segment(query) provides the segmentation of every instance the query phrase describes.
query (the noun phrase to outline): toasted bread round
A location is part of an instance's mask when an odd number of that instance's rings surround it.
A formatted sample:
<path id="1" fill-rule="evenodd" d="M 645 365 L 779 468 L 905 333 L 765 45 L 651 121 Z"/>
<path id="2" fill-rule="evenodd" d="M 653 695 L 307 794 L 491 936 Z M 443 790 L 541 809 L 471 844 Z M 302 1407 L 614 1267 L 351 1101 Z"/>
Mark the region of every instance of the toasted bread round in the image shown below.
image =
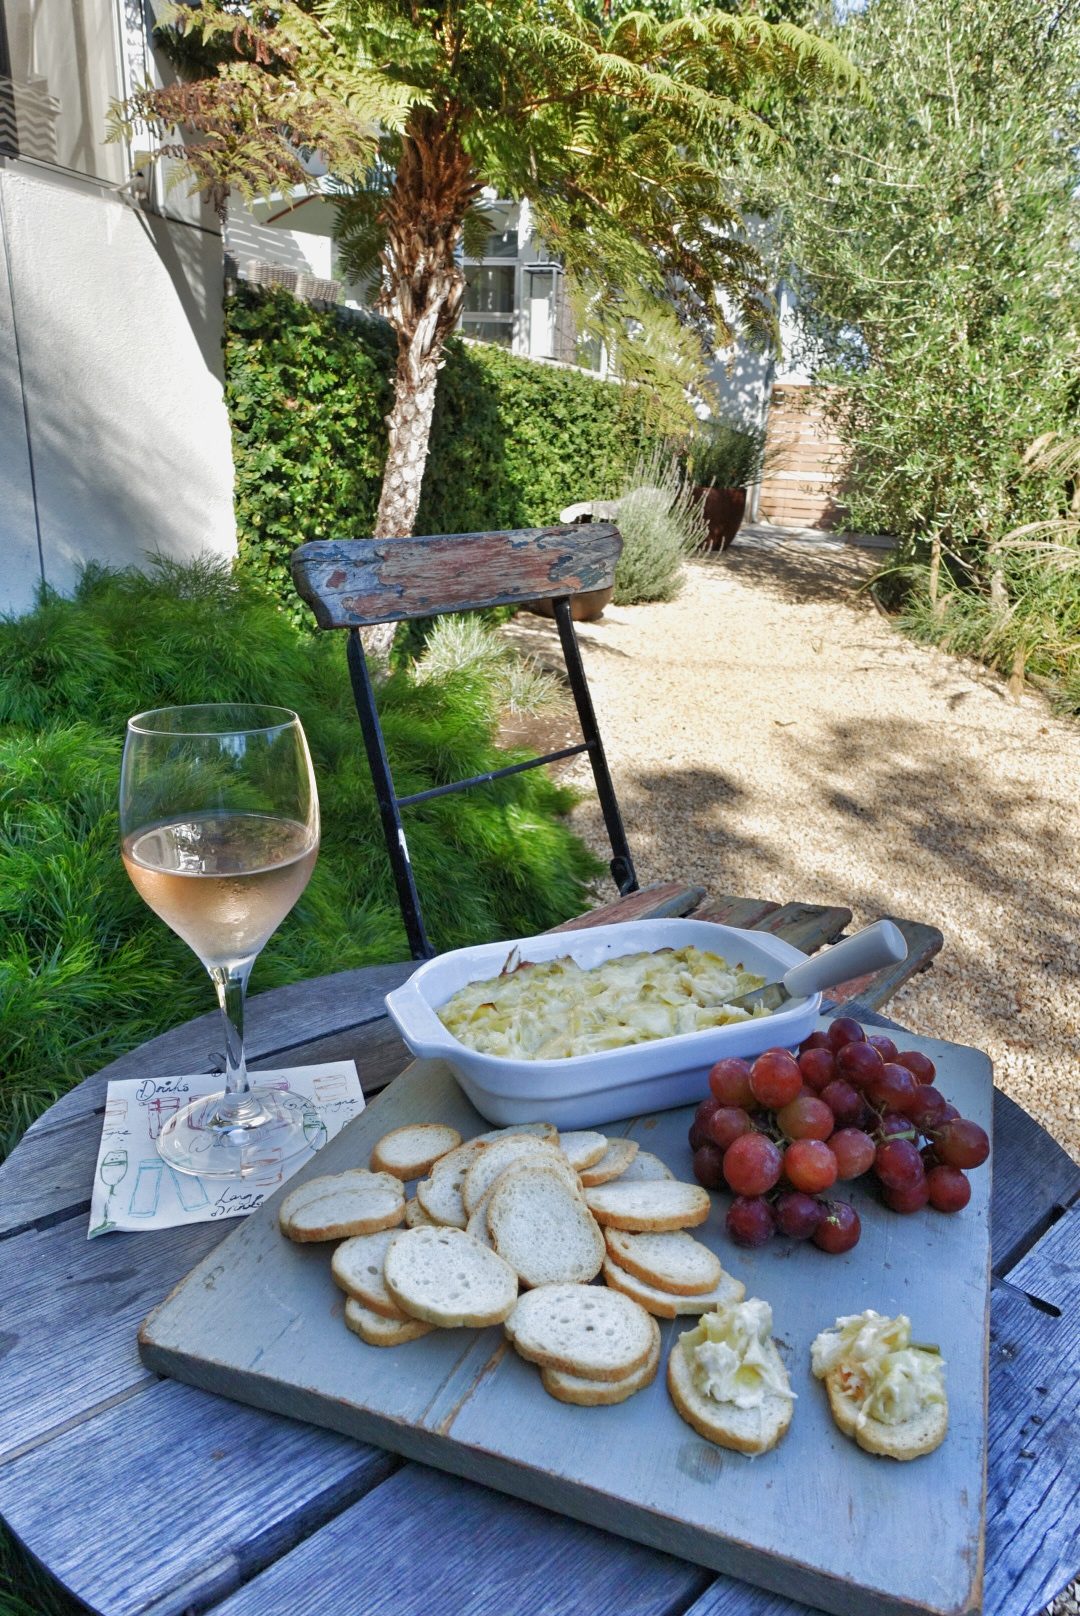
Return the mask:
<path id="1" fill-rule="evenodd" d="M 496 1253 L 470 1237 L 463 1229 L 423 1227 L 402 1232 L 389 1245 L 384 1262 L 385 1283 L 390 1296 L 405 1313 L 444 1328 L 481 1327 L 503 1321 L 514 1307 L 518 1293 L 517 1273 Z"/>
<path id="2" fill-rule="evenodd" d="M 709 1293 L 693 1296 L 677 1294 L 647 1284 L 636 1276 L 623 1269 L 609 1257 L 603 1263 L 603 1278 L 608 1285 L 635 1300 L 654 1316 L 666 1318 L 699 1314 L 709 1311 L 718 1304 L 742 1301 L 745 1295 L 745 1285 L 722 1270 L 719 1282 Z"/>
<path id="3" fill-rule="evenodd" d="M 491 1130 L 476 1136 L 472 1142 L 480 1142 L 489 1143 L 494 1142 L 510 1134 L 526 1134 L 535 1135 L 556 1143 L 558 1135 L 554 1125 L 543 1121 L 533 1121 Z"/>
<path id="4" fill-rule="evenodd" d="M 528 1157 L 555 1158 L 564 1166 L 568 1166 L 557 1147 L 547 1140 L 534 1134 L 509 1135 L 492 1142 L 474 1158 L 466 1171 L 462 1186 L 462 1198 L 466 1214 L 471 1216 L 496 1180 L 511 1164 Z"/>
<path id="5" fill-rule="evenodd" d="M 496 1251 L 510 1263 L 524 1285 L 531 1287 L 555 1283 L 587 1283 L 599 1273 L 605 1252 L 604 1237 L 579 1192 L 569 1186 L 564 1170 L 542 1165 L 542 1156 L 521 1158 L 514 1167 L 504 1171 L 493 1188 L 487 1208 L 487 1223 Z"/>
<path id="6" fill-rule="evenodd" d="M 838 1427 L 867 1452 L 901 1461 L 908 1461 L 928 1454 L 941 1445 L 947 1432 L 948 1420 L 948 1403 L 932 1405 L 915 1418 L 896 1425 L 889 1425 L 872 1418 L 860 1419 L 860 1403 L 845 1391 L 841 1365 L 824 1377 L 831 1412 Z"/>
<path id="7" fill-rule="evenodd" d="M 590 1285 L 554 1284 L 523 1292 L 506 1321 L 506 1332 L 521 1357 L 572 1376 L 605 1381 L 619 1381 L 645 1365 L 653 1342 L 653 1321 L 643 1308 L 618 1292 Z"/>
<path id="8" fill-rule="evenodd" d="M 639 1150 L 629 1164 L 618 1177 L 617 1182 L 628 1182 L 658 1179 L 675 1180 L 675 1175 L 660 1158 L 651 1152 Z"/>
<path id="9" fill-rule="evenodd" d="M 542 1368 L 541 1378 L 544 1389 L 557 1400 L 579 1406 L 610 1406 L 621 1402 L 652 1383 L 656 1376 L 661 1354 L 661 1336 L 659 1327 L 654 1325 L 653 1344 L 646 1362 L 642 1368 L 614 1381 L 605 1381 L 570 1375 L 553 1368 Z"/>
<path id="10" fill-rule="evenodd" d="M 462 1143 L 461 1136 L 457 1129 L 443 1124 L 416 1124 L 395 1129 L 380 1138 L 372 1152 L 370 1164 L 373 1171 L 386 1171 L 404 1181 L 426 1175 L 437 1160 Z"/>
<path id="11" fill-rule="evenodd" d="M 559 1147 L 574 1169 L 579 1173 L 597 1164 L 608 1150 L 609 1142 L 606 1136 L 596 1131 L 572 1131 L 558 1134 Z"/>
<path id="12" fill-rule="evenodd" d="M 677 1339 L 669 1355 L 667 1370 L 667 1386 L 677 1412 L 702 1437 L 722 1447 L 750 1455 L 758 1455 L 776 1446 L 791 1424 L 793 1401 L 770 1393 L 759 1408 L 741 1409 L 702 1394 L 693 1382 L 689 1364 Z M 774 1344 L 770 1343 L 769 1349 L 781 1371 L 786 1374 Z"/>
<path id="13" fill-rule="evenodd" d="M 420 1201 L 414 1197 L 406 1200 L 404 1214 L 404 1222 L 407 1227 L 412 1228 L 423 1226 L 440 1226 L 428 1215 Z"/>
<path id="14" fill-rule="evenodd" d="M 656 1233 L 637 1233 L 609 1228 L 605 1234 L 608 1251 L 614 1263 L 648 1285 L 679 1294 L 690 1295 L 704 1294 L 718 1286 L 723 1271 L 720 1261 L 708 1247 L 681 1230 Z"/>
<path id="15" fill-rule="evenodd" d="M 696 1226 L 707 1219 L 712 1205 L 708 1192 L 699 1186 L 677 1181 L 651 1180 L 629 1183 L 608 1183 L 586 1190 L 586 1201 L 597 1220 L 603 1226 L 635 1232 L 660 1232 Z"/>
<path id="16" fill-rule="evenodd" d="M 370 1345 L 379 1347 L 399 1345 L 421 1337 L 431 1332 L 433 1326 L 414 1318 L 390 1319 L 370 1309 L 351 1296 L 345 1303 L 344 1315 L 346 1326 Z"/>
<path id="17" fill-rule="evenodd" d="M 637 1142 L 628 1138 L 608 1139 L 607 1147 L 603 1155 L 592 1165 L 580 1172 L 581 1183 L 587 1188 L 600 1185 L 618 1177 L 628 1169 L 639 1149 Z"/>
<path id="18" fill-rule="evenodd" d="M 404 1195 L 401 1181 L 389 1174 L 356 1170 L 318 1180 L 310 1180 L 282 1202 L 279 1212 L 279 1223 L 283 1233 L 296 1242 L 338 1240 L 393 1227 L 401 1223 L 404 1213 Z M 314 1185 L 321 1182 L 322 1193 L 311 1194 Z"/>
<path id="19" fill-rule="evenodd" d="M 397 1230 L 391 1229 L 371 1234 L 353 1237 L 336 1246 L 331 1262 L 331 1275 L 337 1285 L 348 1295 L 384 1317 L 400 1321 L 406 1317 L 386 1289 L 383 1268 L 386 1251 Z"/>
<path id="20" fill-rule="evenodd" d="M 417 1184 L 416 1197 L 431 1220 L 436 1223 L 464 1230 L 468 1216 L 463 1202 L 462 1193 L 466 1173 L 481 1152 L 488 1148 L 484 1139 L 467 1141 L 436 1161 L 430 1176 Z"/>

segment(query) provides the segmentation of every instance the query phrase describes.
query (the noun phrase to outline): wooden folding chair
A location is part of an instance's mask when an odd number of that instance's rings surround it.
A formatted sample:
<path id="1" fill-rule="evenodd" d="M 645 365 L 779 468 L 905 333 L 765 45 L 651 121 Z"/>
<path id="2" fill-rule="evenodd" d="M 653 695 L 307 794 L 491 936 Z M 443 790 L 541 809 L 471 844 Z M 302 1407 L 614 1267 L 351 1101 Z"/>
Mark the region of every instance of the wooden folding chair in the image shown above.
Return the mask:
<path id="1" fill-rule="evenodd" d="M 622 544 L 617 528 L 608 522 L 587 525 L 380 540 L 316 541 L 301 546 L 292 556 L 291 571 L 298 593 L 312 608 L 320 628 L 346 629 L 348 667 L 401 910 L 413 958 L 428 958 L 435 952 L 426 933 L 400 812 L 405 807 L 476 786 L 587 751 L 612 850 L 610 871 L 621 896 L 637 890 L 637 880 L 596 721 L 572 621 L 570 598 L 611 584 Z M 533 600 L 552 597 L 556 622 L 583 738 L 581 743 L 477 776 L 400 797 L 395 790 L 370 674 L 359 631 L 364 626 Z"/>

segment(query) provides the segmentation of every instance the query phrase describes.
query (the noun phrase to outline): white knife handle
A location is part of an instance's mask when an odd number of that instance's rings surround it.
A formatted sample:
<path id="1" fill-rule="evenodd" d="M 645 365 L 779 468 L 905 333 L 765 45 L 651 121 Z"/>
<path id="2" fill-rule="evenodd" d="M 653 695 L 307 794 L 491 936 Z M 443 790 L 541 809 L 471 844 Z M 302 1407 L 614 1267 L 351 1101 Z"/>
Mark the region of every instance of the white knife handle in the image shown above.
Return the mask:
<path id="1" fill-rule="evenodd" d="M 886 918 L 864 928 L 794 967 L 785 974 L 782 986 L 794 997 L 801 998 L 887 965 L 901 962 L 907 957 L 907 944 L 898 927 Z"/>

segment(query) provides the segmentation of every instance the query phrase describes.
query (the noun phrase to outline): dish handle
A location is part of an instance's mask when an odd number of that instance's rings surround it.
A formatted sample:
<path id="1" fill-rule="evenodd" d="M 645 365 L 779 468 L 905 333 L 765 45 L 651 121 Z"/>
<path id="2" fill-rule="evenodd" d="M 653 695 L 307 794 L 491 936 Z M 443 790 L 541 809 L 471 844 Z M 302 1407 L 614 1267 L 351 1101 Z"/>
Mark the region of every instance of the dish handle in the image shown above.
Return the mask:
<path id="1" fill-rule="evenodd" d="M 386 995 L 385 1002 L 387 1011 L 405 1042 L 414 1055 L 431 1058 L 447 1055 L 457 1044 L 422 994 L 413 977 Z"/>

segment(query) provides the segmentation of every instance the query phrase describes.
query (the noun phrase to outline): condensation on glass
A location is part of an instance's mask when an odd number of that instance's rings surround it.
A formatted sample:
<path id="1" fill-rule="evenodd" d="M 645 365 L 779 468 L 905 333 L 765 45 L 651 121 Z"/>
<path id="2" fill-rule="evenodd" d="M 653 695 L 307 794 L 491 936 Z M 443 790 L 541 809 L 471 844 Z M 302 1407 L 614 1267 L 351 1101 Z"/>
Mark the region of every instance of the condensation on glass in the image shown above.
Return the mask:
<path id="1" fill-rule="evenodd" d="M 45 163 L 110 183 L 122 183 L 126 177 L 123 145 L 105 143 L 107 113 L 111 102 L 121 96 L 119 19 L 115 0 L 3 0 L 0 9 L 0 152 Z"/>

